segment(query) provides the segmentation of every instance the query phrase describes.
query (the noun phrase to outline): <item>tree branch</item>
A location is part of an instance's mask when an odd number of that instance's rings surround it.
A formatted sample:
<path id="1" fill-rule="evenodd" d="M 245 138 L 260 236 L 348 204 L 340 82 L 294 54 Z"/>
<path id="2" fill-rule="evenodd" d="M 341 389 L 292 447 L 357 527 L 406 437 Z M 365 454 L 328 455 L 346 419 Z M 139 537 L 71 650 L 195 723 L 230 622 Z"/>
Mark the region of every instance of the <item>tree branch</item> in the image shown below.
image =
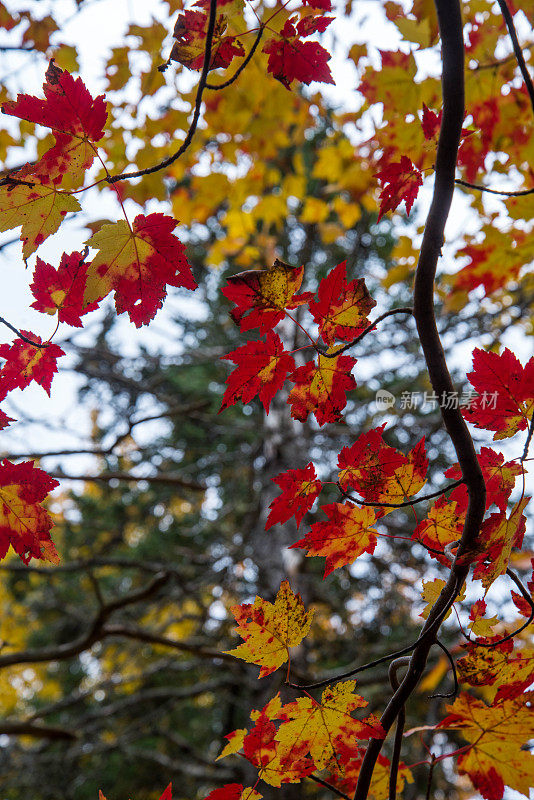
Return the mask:
<path id="1" fill-rule="evenodd" d="M 237 80 L 239 76 L 246 67 L 252 58 L 261 40 L 265 26 L 261 24 L 256 38 L 249 53 L 231 78 L 218 85 L 206 83 L 205 88 L 212 90 L 220 90 L 227 87 Z"/>
<path id="2" fill-rule="evenodd" d="M 508 7 L 506 0 L 497 0 L 507 27 L 517 62 L 525 83 L 530 99 L 534 111 L 534 86 L 526 65 L 520 44 L 519 43 L 512 16 Z"/>

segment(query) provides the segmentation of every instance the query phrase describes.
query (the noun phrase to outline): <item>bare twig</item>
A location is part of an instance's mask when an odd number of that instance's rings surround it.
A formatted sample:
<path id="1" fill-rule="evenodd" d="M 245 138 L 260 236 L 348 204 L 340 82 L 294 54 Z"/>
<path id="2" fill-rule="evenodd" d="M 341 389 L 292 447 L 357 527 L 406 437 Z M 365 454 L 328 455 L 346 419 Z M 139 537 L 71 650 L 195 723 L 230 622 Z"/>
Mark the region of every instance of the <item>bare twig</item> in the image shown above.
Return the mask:
<path id="1" fill-rule="evenodd" d="M 455 183 L 459 185 L 483 192 L 510 197 L 519 197 L 534 194 L 534 188 L 523 190 L 512 191 L 500 190 L 496 190 L 482 185 L 470 183 L 470 182 L 460 179 L 455 179 Z"/>
<path id="2" fill-rule="evenodd" d="M 445 693 L 436 693 L 430 696 L 433 698 L 448 698 L 457 696 L 459 686 L 458 682 L 458 678 L 455 663 L 451 653 L 445 645 L 438 639 L 434 642 L 440 647 L 445 654 L 449 661 L 453 675 L 454 686 L 451 692 Z"/>
<path id="3" fill-rule="evenodd" d="M 58 740 L 75 740 L 79 737 L 76 732 L 55 726 L 49 726 L 35 723 L 28 721 L 4 721 L 0 723 L 0 735 L 19 736 L 29 736 L 35 738 Z"/>
<path id="4" fill-rule="evenodd" d="M 53 471 L 46 474 L 58 479 L 74 481 L 95 482 L 101 481 L 108 482 L 114 480 L 129 482 L 140 482 L 145 481 L 149 483 L 165 484 L 179 486 L 196 491 L 206 491 L 206 487 L 194 481 L 176 475 L 168 474 L 158 474 L 150 476 L 136 476 L 126 472 L 111 472 L 96 474 L 69 475 L 61 471 Z"/>
<path id="5" fill-rule="evenodd" d="M 397 314 L 412 315 L 413 313 L 413 309 L 409 307 L 400 307 L 398 308 L 392 309 L 384 313 L 371 323 L 352 341 L 338 348 L 333 352 L 329 353 L 324 351 L 320 348 L 316 348 L 317 352 L 321 355 L 328 358 L 334 358 L 341 354 L 359 342 L 379 324 L 383 320 L 390 316 Z"/>
<path id="6" fill-rule="evenodd" d="M 458 480 L 439 490 L 433 493 L 422 496 L 413 500 L 398 503 L 374 502 L 361 500 L 352 496 L 342 488 L 339 482 L 336 484 L 344 497 L 359 505 L 379 507 L 402 508 L 402 507 L 411 506 L 429 499 L 440 496 L 451 489 L 458 487 L 464 483 L 464 479 L 458 479 Z"/>
<path id="7" fill-rule="evenodd" d="M 393 750 L 390 764 L 389 787 L 389 800 L 396 800 L 397 794 L 397 778 L 402 744 L 402 740 L 405 724 L 405 710 L 404 705 L 399 712 L 397 719 Z M 404 666 L 408 666 L 410 661 L 409 657 L 405 657 L 394 660 L 390 665 L 389 670 L 389 677 L 391 686 L 394 691 L 398 690 L 399 684 L 397 676 L 398 669 Z"/>
<path id="8" fill-rule="evenodd" d="M 264 25 L 261 25 L 259 29 L 255 40 L 249 53 L 231 78 L 218 85 L 206 83 L 205 88 L 211 90 L 220 90 L 225 88 L 234 83 L 250 61 L 254 54 L 259 44 L 263 34 L 264 29 Z"/>
<path id="9" fill-rule="evenodd" d="M 506 0 L 497 0 L 506 24 L 518 65 L 524 80 L 530 99 L 534 111 L 534 85 L 525 62 L 521 47 L 519 43 L 512 16 L 508 7 Z"/>
<path id="10" fill-rule="evenodd" d="M 40 343 L 33 340 L 28 337 L 10 323 L 4 318 L 0 316 L 0 323 L 4 324 L 7 327 L 13 332 L 23 341 L 29 344 L 38 348 L 47 348 L 49 344 L 48 342 Z"/>

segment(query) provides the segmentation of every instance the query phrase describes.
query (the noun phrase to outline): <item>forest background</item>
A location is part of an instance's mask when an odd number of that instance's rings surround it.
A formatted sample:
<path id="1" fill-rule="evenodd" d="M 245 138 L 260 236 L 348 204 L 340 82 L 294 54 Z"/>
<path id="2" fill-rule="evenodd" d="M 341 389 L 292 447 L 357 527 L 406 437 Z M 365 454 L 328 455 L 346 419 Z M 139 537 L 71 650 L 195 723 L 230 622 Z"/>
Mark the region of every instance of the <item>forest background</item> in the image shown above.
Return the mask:
<path id="1" fill-rule="evenodd" d="M 157 798 L 170 780 L 177 798 L 203 797 L 216 786 L 254 783 L 254 770 L 245 759 L 216 761 L 228 732 L 246 725 L 251 708 L 261 708 L 278 688 L 292 698 L 280 670 L 266 687 L 249 666 L 224 653 L 237 645 L 230 608 L 259 596 L 273 601 L 285 577 L 315 612 L 311 633 L 291 658 L 292 678 L 302 683 L 356 661 L 376 659 L 418 638 L 423 584 L 443 575 L 422 544 L 407 542 L 415 526 L 411 507 L 387 517 L 375 550 L 321 580 L 325 563 L 290 547 L 301 536 L 293 519 L 264 531 L 270 505 L 280 490 L 271 479 L 311 461 L 324 481 L 335 471 L 337 454 L 362 432 L 387 422 L 388 444 L 408 453 L 424 435 L 430 464 L 428 492 L 447 484 L 443 473 L 456 459 L 432 394 L 412 325 L 396 315 L 369 338 L 358 356 L 358 386 L 349 394 L 343 420 L 326 426 L 293 419 L 283 394 L 272 401 L 269 415 L 257 400 L 219 412 L 231 364 L 220 358 L 245 343 L 221 291 L 228 275 L 281 261 L 307 269 L 303 289 L 312 292 L 333 267 L 346 260 L 349 278 L 364 278 L 378 315 L 411 304 L 413 278 L 430 191 L 437 132 L 423 129 L 423 109 L 441 109 L 436 17 L 432 5 L 417 2 L 410 8 L 392 2 L 347 4 L 320 40 L 331 53 L 337 90 L 323 93 L 294 81 L 290 91 L 270 73 L 261 46 L 232 86 L 206 95 L 202 121 L 187 152 L 164 172 L 121 184 L 121 198 L 128 213 L 173 213 L 199 288 L 193 293 L 175 288 L 147 332 L 116 316 L 111 304 L 87 316 L 80 332 L 62 323 L 54 340 L 68 353 L 45 406 L 41 386 L 13 392 L 4 410 L 18 421 L 5 431 L 5 456 L 33 460 L 62 482 L 49 505 L 56 524 L 52 537 L 62 563 L 23 565 L 14 554 L 2 563 L 2 654 L 42 652 L 41 662 L 23 658 L 0 672 L 2 794 L 10 800 L 105 797 Z M 163 71 L 181 2 L 123 4 L 126 22 L 102 68 L 95 68 L 92 41 L 108 24 L 106 2 L 48 2 L 1 5 L 0 22 L 4 29 L 2 103 L 22 92 L 39 95 L 50 56 L 64 70 L 81 74 L 93 97 L 103 91 L 111 103 L 105 150 L 116 174 L 134 162 L 141 169 L 166 157 L 188 130 L 199 74 L 175 62 Z M 525 364 L 532 327 L 532 195 L 502 199 L 463 189 L 443 250 L 435 308 L 457 386 L 467 393 L 473 346 L 501 351 L 508 344 Z M 468 115 L 460 163 L 462 178 L 512 191 L 531 186 L 532 112 L 502 19 L 492 2 L 463 3 L 466 20 Z M 376 175 L 400 153 L 428 178 L 408 220 L 401 207 L 379 219 L 381 182 Z M 19 239 L 8 229 L 0 254 L 21 279 L 10 283 L 9 322 L 47 338 L 55 323 L 33 312 Z M 62 251 L 77 249 L 101 223 L 118 217 L 120 205 L 96 188 L 84 193 L 84 213 L 70 214 L 61 229 Z M 444 716 L 442 698 L 429 696 L 451 680 L 447 657 L 438 651 L 408 710 L 407 729 L 434 724 Z M 7 116 L 0 151 L 7 171 L 43 155 L 52 136 Z M 418 733 L 404 739 L 399 789 L 408 799 L 426 795 L 429 763 L 407 769 L 427 758 Z M 443 760 L 431 765 L 434 797 L 474 797 L 472 783 Z M 487 598 L 486 622 L 496 615 L 500 621 L 473 633 L 502 636 L 517 625 L 518 609 L 496 588 Z M 390 683 L 386 666 L 358 678 L 371 712 L 379 714 Z M 311 781 L 261 789 L 264 798 L 330 797 L 331 791 Z M 530 6 L 514 14 L 527 62 L 531 52 Z M 432 735 L 433 759 L 464 743 L 449 731 Z M 442 640 L 456 658 L 462 653 L 455 615 L 445 623 Z M 528 535 L 523 552 L 512 557 L 514 568 L 529 578 Z M 58 262 L 56 236 L 38 250 L 44 261 Z M 477 591 L 470 589 L 459 615 L 465 630 Z M 498 442 L 507 459 L 520 459 L 522 443 Z M 529 664 L 532 645 L 527 628 L 517 646 Z M 281 325 L 284 339 L 302 348 L 301 335 Z M 377 401 L 376 391 L 389 391 L 396 401 L 390 408 Z M 373 797 L 387 797 L 387 782 L 380 773 Z M 322 502 L 338 501 L 338 489 L 329 485 Z M 66 36 L 64 21 L 69 15 L 80 33 Z M 480 445 L 492 444 L 487 432 L 474 431 Z M 305 520 L 306 527 L 321 518 L 315 508 Z M 261 4 L 255 12 L 272 14 L 275 7 Z M 519 483 L 510 503 L 526 493 Z M 211 72 L 220 83 L 228 73 Z"/>

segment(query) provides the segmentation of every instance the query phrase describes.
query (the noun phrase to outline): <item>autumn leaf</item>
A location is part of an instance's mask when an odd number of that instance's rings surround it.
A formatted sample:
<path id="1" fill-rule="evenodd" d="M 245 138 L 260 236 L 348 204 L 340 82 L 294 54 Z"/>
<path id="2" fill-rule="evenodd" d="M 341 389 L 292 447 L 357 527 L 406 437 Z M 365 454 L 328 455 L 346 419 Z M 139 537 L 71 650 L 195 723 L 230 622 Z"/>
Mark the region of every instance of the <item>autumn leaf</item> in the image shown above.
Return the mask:
<path id="1" fill-rule="evenodd" d="M 493 514 L 483 522 L 477 542 L 478 562 L 473 573 L 473 578 L 481 580 L 486 592 L 498 576 L 506 572 L 513 547 L 521 547 L 526 525 L 526 521 L 523 512 L 531 497 L 523 497 L 519 502 L 515 504 L 508 519 L 505 512 L 500 512 Z"/>
<path id="2" fill-rule="evenodd" d="M 409 214 L 423 182 L 421 171 L 417 168 L 407 156 L 403 155 L 399 162 L 390 162 L 375 176 L 383 183 L 380 195 L 380 206 L 378 222 L 386 212 L 395 210 L 401 202 L 405 201 L 407 214 Z"/>
<path id="3" fill-rule="evenodd" d="M 309 696 L 300 698 L 284 706 L 284 722 L 280 725 L 276 738 L 279 744 L 278 754 L 281 761 L 290 763 L 309 754 L 318 769 L 324 769 L 336 756 L 336 752 L 340 745 L 351 743 L 356 739 L 383 738 L 385 733 L 378 720 L 372 716 L 361 721 L 351 716 L 353 711 L 365 707 L 368 703 L 359 695 L 354 693 L 355 681 L 347 681 L 324 689 L 320 703 Z"/>
<path id="4" fill-rule="evenodd" d="M 131 226 L 125 221 L 105 225 L 86 243 L 99 251 L 88 267 L 84 302 L 90 304 L 101 299 L 114 289 L 117 313 L 126 312 L 137 327 L 149 323 L 161 306 L 166 295 L 166 285 L 195 289 L 197 285 L 194 281 L 189 263 L 186 258 L 184 246 L 172 232 L 177 223 L 173 218 L 159 213 L 154 213 L 147 216 L 138 215 Z"/>
<path id="5" fill-rule="evenodd" d="M 478 394 L 463 411 L 464 416 L 477 427 L 495 431 L 494 441 L 510 437 L 519 431 L 526 429 L 534 411 L 534 357 L 523 367 L 515 355 L 507 348 L 499 355 L 493 352 L 476 348 L 473 353 L 473 371 L 466 375 Z"/>
<path id="6" fill-rule="evenodd" d="M 424 102 L 423 104 L 422 127 L 425 139 L 430 140 L 437 138 L 441 126 L 442 112 L 437 113 L 428 108 Z"/>
<path id="7" fill-rule="evenodd" d="M 24 260 L 32 255 L 43 242 L 51 235 L 56 232 L 67 213 L 79 211 L 81 207 L 77 199 L 66 193 L 58 190 L 55 186 L 29 182 L 19 183 L 14 180 L 7 179 L 7 185 L 0 187 L 0 231 L 6 231 L 21 226 L 21 240 L 23 244 L 22 252 Z"/>
<path id="8" fill-rule="evenodd" d="M 440 551 L 444 550 L 447 545 L 460 539 L 463 531 L 467 506 L 467 492 L 455 492 L 451 493 L 449 498 L 442 496 L 438 498 L 430 509 L 426 518 L 417 524 L 412 537 L 425 545 Z"/>
<path id="9" fill-rule="evenodd" d="M 442 591 L 446 584 L 445 580 L 436 577 L 435 579 L 426 581 L 422 579 L 423 589 L 421 593 L 422 598 L 427 604 L 419 616 L 426 620 L 432 608 L 437 601 Z M 465 584 L 457 598 L 458 601 L 464 600 L 465 595 Z M 452 614 L 452 609 L 449 610 L 443 619 L 447 619 Z"/>
<path id="10" fill-rule="evenodd" d="M 16 465 L 5 459 L 0 464 L 0 559 L 5 557 L 10 545 L 21 558 L 24 563 L 28 563 L 32 557 L 56 563 L 60 561 L 50 537 L 50 532 L 53 523 L 46 509 L 41 505 L 50 491 L 59 485 L 58 481 L 50 477 L 43 471 L 35 467 L 33 461 L 22 462 Z"/>
<path id="11" fill-rule="evenodd" d="M 495 616 L 491 618 L 485 618 L 486 608 L 487 610 L 486 602 L 482 599 L 475 602 L 471 607 L 469 618 L 470 622 L 468 626 L 472 633 L 480 637 L 491 637 L 493 634 L 493 629 L 498 622 L 498 618 Z"/>
<path id="12" fill-rule="evenodd" d="M 84 304 L 84 297 L 88 265 L 80 252 L 74 252 L 70 254 L 63 253 L 58 270 L 37 256 L 33 279 L 33 283 L 29 286 L 36 301 L 30 306 L 43 313 L 52 314 L 58 313 L 58 321 L 66 323 L 75 327 L 82 327 L 81 316 L 97 308 L 98 303 Z"/>
<path id="13" fill-rule="evenodd" d="M 355 279 L 347 283 L 346 276 L 346 261 L 337 266 L 320 282 L 318 292 L 318 300 L 310 302 L 309 307 L 315 321 L 319 326 L 320 334 L 327 345 L 331 346 L 336 338 L 349 342 L 355 339 L 368 325 L 367 313 L 377 304 L 370 296 L 363 279 Z"/>
<path id="14" fill-rule="evenodd" d="M 270 503 L 270 512 L 266 524 L 266 530 L 276 523 L 284 523 L 295 515 L 296 523 L 298 528 L 304 516 L 311 508 L 323 485 L 317 478 L 314 466 L 311 462 L 303 469 L 289 469 L 272 480 L 282 489 L 282 493 Z"/>
<path id="15" fill-rule="evenodd" d="M 9 426 L 9 424 L 15 420 L 7 415 L 3 410 L 0 410 L 0 430 L 2 430 Z"/>
<path id="16" fill-rule="evenodd" d="M 321 16 L 313 18 L 305 17 L 296 24 L 297 16 L 287 19 L 279 35 L 270 38 L 263 48 L 263 52 L 268 54 L 268 71 L 289 90 L 294 79 L 306 84 L 315 81 L 329 83 L 334 83 L 328 64 L 331 55 L 320 45 L 313 41 L 303 41 L 303 39 L 318 31 L 324 31 L 333 19 Z"/>
<path id="17" fill-rule="evenodd" d="M 351 374 L 352 369 L 356 363 L 356 359 L 343 355 L 331 358 L 319 354 L 317 362 L 311 361 L 296 369 L 288 378 L 296 384 L 289 394 L 287 403 L 291 405 L 291 414 L 295 419 L 304 422 L 310 413 L 314 413 L 319 425 L 339 421 L 341 414 L 347 403 L 346 393 L 356 388 L 356 382 Z"/>
<path id="18" fill-rule="evenodd" d="M 206 796 L 205 800 L 261 800 L 262 796 L 252 787 L 243 787 L 243 784 L 227 784 L 211 792 Z"/>
<path id="19" fill-rule="evenodd" d="M 201 11 L 193 10 L 188 10 L 178 16 L 172 36 L 176 39 L 170 54 L 170 59 L 180 63 L 192 70 L 198 70 L 202 69 L 204 61 L 208 23 L 208 16 Z M 209 69 L 227 68 L 235 56 L 245 56 L 245 51 L 240 41 L 233 36 L 225 35 L 228 24 L 226 14 L 218 13 L 216 19 L 211 48 Z"/>
<path id="20" fill-rule="evenodd" d="M 516 461 L 504 462 L 504 455 L 486 447 L 482 447 L 478 459 L 483 475 L 486 486 L 486 509 L 494 503 L 501 511 L 505 510 L 511 493 L 514 487 L 516 476 L 523 474 L 523 467 Z M 459 465 L 455 464 L 444 472 L 445 476 L 454 480 L 460 479 L 462 474 Z"/>
<path id="21" fill-rule="evenodd" d="M 243 332 L 259 327 L 260 334 L 265 334 L 284 318 L 286 309 L 293 309 L 313 298 L 309 292 L 302 295 L 296 294 L 302 283 L 304 272 L 304 267 L 293 267 L 276 259 L 272 267 L 260 270 L 251 270 L 228 277 L 228 286 L 223 288 L 222 292 L 228 300 L 235 303 L 237 307 L 231 311 L 231 316 Z"/>
<path id="22" fill-rule="evenodd" d="M 76 188 L 83 183 L 85 172 L 92 164 L 97 152 L 95 143 L 102 139 L 107 118 L 106 104 L 103 95 L 93 98 L 80 78 L 74 79 L 69 72 L 60 69 L 52 58 L 46 73 L 46 81 L 43 86 L 45 100 L 26 94 L 18 95 L 17 101 L 2 104 L 2 111 L 9 115 L 50 128 L 54 133 L 57 143 L 35 164 L 28 164 L 13 175 L 18 178 L 36 175 L 42 183 L 60 183 L 67 176 L 70 188 Z"/>
<path id="23" fill-rule="evenodd" d="M 313 524 L 309 533 L 290 547 L 308 549 L 307 557 L 314 556 L 326 556 L 326 561 L 324 578 L 336 568 L 350 564 L 363 553 L 373 553 L 375 549 L 378 533 L 372 526 L 377 521 L 377 516 L 374 510 L 369 507 L 358 508 L 350 503 L 333 503 L 321 507 L 329 521 L 320 521 Z"/>
<path id="24" fill-rule="evenodd" d="M 288 581 L 283 581 L 281 585 L 274 604 L 264 600 L 260 597 L 256 597 L 254 604 L 244 604 L 231 607 L 238 626 L 235 630 L 245 641 L 234 650 L 226 652 L 250 663 L 255 663 L 261 667 L 259 677 L 265 677 L 289 660 L 289 648 L 297 646 L 308 633 L 314 612 L 306 612 L 300 596 L 293 593 Z"/>
<path id="25" fill-rule="evenodd" d="M 475 787 L 486 800 L 502 800 L 505 785 L 527 796 L 534 781 L 534 755 L 521 749 L 524 743 L 534 736 L 534 711 L 529 694 L 488 706 L 482 701 L 462 692 L 452 706 L 448 706 L 449 715 L 438 725 L 437 729 L 459 730 L 463 738 L 473 746 L 458 757 L 458 767 L 460 774 L 467 774 Z"/>
<path id="26" fill-rule="evenodd" d="M 338 457 L 339 481 L 343 489 L 351 487 L 361 494 L 366 501 L 395 503 L 402 502 L 409 497 L 418 493 L 425 483 L 428 464 L 424 442 L 424 438 L 406 455 L 386 444 L 383 440 L 384 424 L 361 435 L 352 446 L 343 448 Z"/>
<path id="27" fill-rule="evenodd" d="M 9 391 L 16 388 L 23 389 L 33 381 L 40 384 L 49 396 L 53 375 L 58 372 L 57 359 L 66 354 L 58 345 L 50 343 L 43 347 L 38 347 L 18 338 L 12 345 L 4 344 L 0 345 L 0 357 L 6 360 L 0 372 L 0 399 L 4 399 Z M 38 344 L 42 344 L 41 338 L 28 331 L 20 331 L 24 336 L 34 341 Z"/>
<path id="28" fill-rule="evenodd" d="M 332 770 L 328 777 L 328 782 L 351 797 L 354 795 L 360 771 L 363 755 L 361 748 L 358 748 L 355 753 L 354 747 L 339 747 L 336 759 L 328 768 Z M 379 754 L 372 777 L 367 800 L 389 800 L 389 783 L 391 768 L 391 762 L 383 755 Z M 398 766 L 396 788 L 397 797 L 401 797 L 406 782 L 413 783 L 412 771 L 401 761 Z"/>
<path id="29" fill-rule="evenodd" d="M 268 331 L 265 342 L 249 342 L 231 353 L 221 358 L 234 362 L 238 366 L 226 380 L 227 388 L 221 404 L 221 411 L 236 403 L 239 397 L 245 405 L 257 394 L 264 408 L 268 414 L 271 401 L 276 393 L 282 386 L 289 372 L 295 370 L 295 363 L 292 357 L 284 348 L 281 340 L 275 333 Z"/>

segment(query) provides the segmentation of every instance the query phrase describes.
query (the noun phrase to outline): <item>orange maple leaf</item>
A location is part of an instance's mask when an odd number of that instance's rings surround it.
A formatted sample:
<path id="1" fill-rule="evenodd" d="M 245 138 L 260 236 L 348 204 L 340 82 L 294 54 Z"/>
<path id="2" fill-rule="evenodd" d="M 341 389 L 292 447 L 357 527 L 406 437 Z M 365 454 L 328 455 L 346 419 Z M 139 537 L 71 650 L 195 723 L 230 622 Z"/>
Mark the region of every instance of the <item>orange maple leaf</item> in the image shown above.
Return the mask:
<path id="1" fill-rule="evenodd" d="M 296 369 L 289 377 L 296 385 L 290 392 L 287 401 L 291 406 L 291 416 L 300 421 L 305 421 L 310 413 L 314 413 L 317 421 L 321 426 L 328 422 L 337 422 L 347 402 L 346 393 L 356 388 L 356 382 L 350 372 L 356 363 L 356 359 L 348 356 L 338 356 L 331 359 L 319 354 L 318 363 L 311 361 Z"/>

